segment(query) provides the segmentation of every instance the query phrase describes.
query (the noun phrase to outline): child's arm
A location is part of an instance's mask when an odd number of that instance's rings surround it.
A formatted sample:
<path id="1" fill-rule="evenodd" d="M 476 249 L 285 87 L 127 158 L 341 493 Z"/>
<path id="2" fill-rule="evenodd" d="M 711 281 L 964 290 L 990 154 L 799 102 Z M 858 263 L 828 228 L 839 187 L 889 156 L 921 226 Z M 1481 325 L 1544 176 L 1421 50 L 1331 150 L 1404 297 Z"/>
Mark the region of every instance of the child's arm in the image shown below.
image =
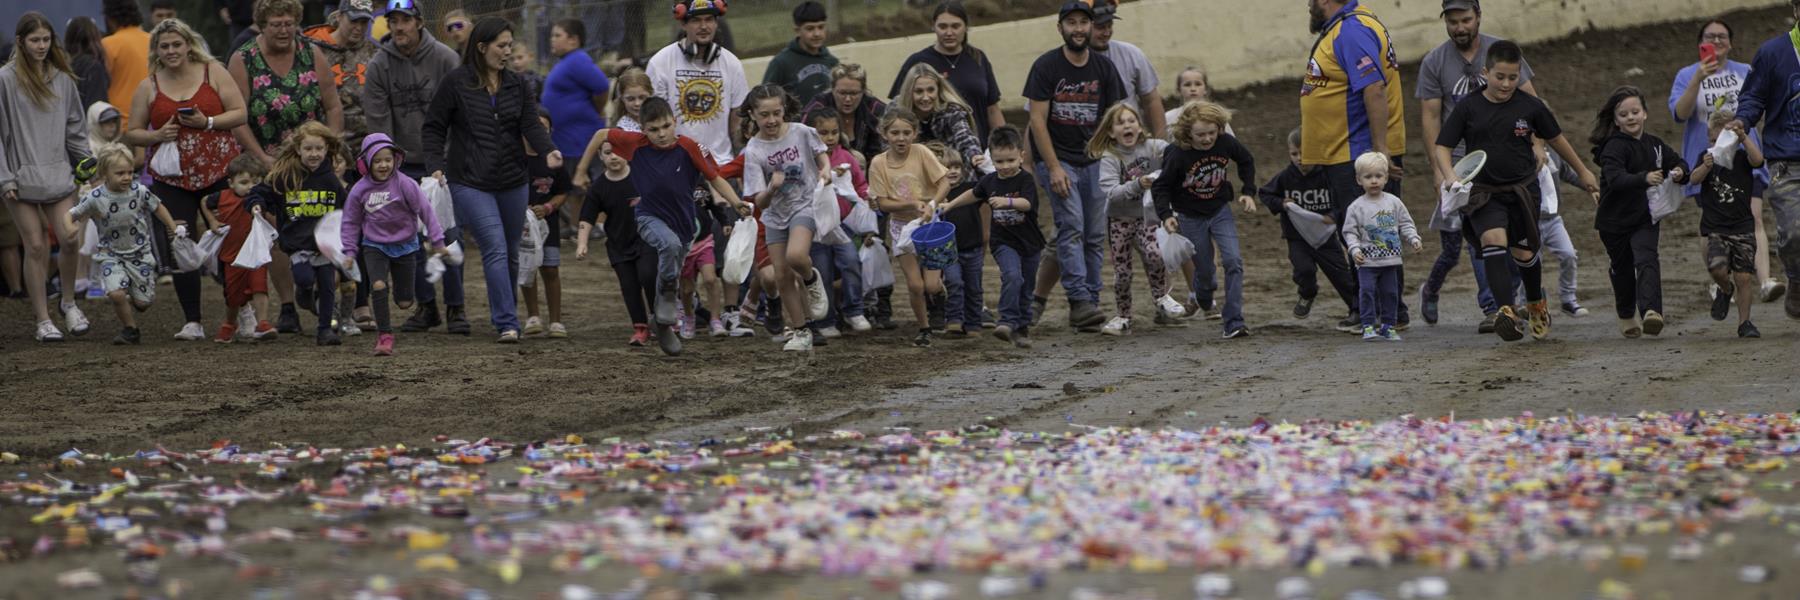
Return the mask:
<path id="1" fill-rule="evenodd" d="M 340 226 L 340 232 L 343 255 L 348 259 L 353 259 L 359 250 L 363 224 L 365 219 L 365 209 L 362 198 L 366 197 L 368 188 L 360 184 L 353 189 L 342 210 L 344 214 Z M 430 215 L 435 220 L 434 211 L 419 211 L 416 204 L 412 198 L 401 198 L 403 202 L 422 215 Z"/>
<path id="2" fill-rule="evenodd" d="M 1630 151 L 1623 143 L 1608 142 L 1600 151 L 1597 160 L 1601 168 L 1601 178 L 1608 190 L 1641 190 L 1651 186 L 1651 173 L 1632 172 L 1629 165 Z"/>
<path id="3" fill-rule="evenodd" d="M 1703 184 L 1707 182 L 1714 173 L 1713 172 L 1715 165 L 1714 159 L 1709 149 L 1701 152 L 1701 159 L 1700 163 L 1689 176 L 1689 183 L 1696 184 Z"/>
<path id="4" fill-rule="evenodd" d="M 1180 164 L 1181 153 L 1172 147 L 1165 153 L 1161 171 L 1166 175 L 1159 177 L 1152 183 L 1153 204 L 1158 217 L 1170 232 L 1177 231 L 1177 223 L 1172 205 L 1173 200 L 1179 192 L 1179 181 L 1181 177 L 1172 174 L 1186 171 L 1186 165 Z"/>
<path id="5" fill-rule="evenodd" d="M 60 225 L 62 232 L 61 239 L 73 239 L 82 233 L 78 225 L 90 217 L 82 204 L 77 204 L 77 206 L 63 213 Z"/>
<path id="6" fill-rule="evenodd" d="M 572 184 L 579 188 L 585 188 L 589 181 L 588 172 L 594 158 L 600 154 L 603 145 L 611 133 L 611 128 L 604 128 L 599 130 L 591 137 L 575 172 L 572 176 Z"/>
<path id="7" fill-rule="evenodd" d="M 1272 214 L 1280 215 L 1285 209 L 1286 199 L 1280 187 L 1280 181 L 1283 175 L 1279 174 L 1272 178 L 1257 191 L 1258 197 Z"/>
<path id="8" fill-rule="evenodd" d="M 578 224 L 578 229 L 576 255 L 577 260 L 585 258 L 589 251 L 589 237 L 594 226 L 591 222 L 584 220 Z"/>
<path id="9" fill-rule="evenodd" d="M 818 171 L 820 180 L 819 184 L 827 187 L 831 186 L 833 173 L 829 151 L 816 152 L 816 159 L 818 163 Z"/>
<path id="10" fill-rule="evenodd" d="M 216 209 L 219 193 L 215 193 L 203 199 L 199 212 L 208 230 L 217 233 L 223 225 L 216 215 Z"/>
<path id="11" fill-rule="evenodd" d="M 1688 183 L 1690 171 L 1681 154 L 1666 144 L 1661 144 L 1664 158 L 1664 164 L 1658 166 L 1666 175 L 1666 177 L 1678 183 Z"/>
<path id="12" fill-rule="evenodd" d="M 748 216 L 754 213 L 751 206 L 741 200 L 731 188 L 728 181 L 716 175 L 708 180 L 716 196 L 724 198 L 727 205 L 733 207 L 741 216 Z"/>
<path id="13" fill-rule="evenodd" d="M 1249 194 L 1249 190 L 1254 189 L 1256 180 L 1255 161 L 1253 154 L 1234 137 L 1227 135 L 1226 137 L 1231 141 L 1227 151 L 1233 155 L 1232 160 L 1237 163 L 1240 182 L 1239 195 L 1238 199 L 1244 211 L 1250 212 L 1255 210 L 1255 199 Z"/>
<path id="14" fill-rule="evenodd" d="M 1365 259 L 1362 253 L 1361 225 L 1360 212 L 1362 207 L 1354 202 L 1346 211 L 1343 226 L 1340 230 L 1345 245 L 1356 264 L 1363 264 Z"/>
<path id="15" fill-rule="evenodd" d="M 173 239 L 178 226 L 176 222 L 163 204 L 158 202 L 154 211 L 155 216 L 164 224 L 166 230 Z"/>
<path id="16" fill-rule="evenodd" d="M 1121 202 L 1135 196 L 1141 196 L 1143 190 L 1138 179 L 1121 181 L 1123 169 L 1123 164 L 1120 158 L 1109 151 L 1100 161 L 1099 189 L 1108 202 Z M 1110 135 L 1105 132 L 1098 135 Z"/>
<path id="17" fill-rule="evenodd" d="M 1751 168 L 1761 168 L 1765 163 L 1765 158 L 1758 142 L 1752 137 L 1748 135 L 1742 122 L 1734 121 L 1730 127 L 1738 134 L 1746 154 L 1749 159 Z"/>
<path id="18" fill-rule="evenodd" d="M 1411 249 L 1415 252 L 1422 250 L 1422 238 L 1418 233 L 1413 219 L 1402 201 L 1392 195 L 1387 195 L 1388 200 L 1395 209 L 1397 216 L 1397 221 L 1402 238 L 1406 240 Z"/>
<path id="19" fill-rule="evenodd" d="M 1549 141 L 1550 145 L 1565 163 L 1577 171 L 1582 186 L 1597 203 L 1600 196 L 1600 186 L 1593 173 L 1589 171 L 1585 164 L 1569 143 L 1566 136 L 1559 135 Z"/>
<path id="20" fill-rule="evenodd" d="M 940 206 L 940 209 L 947 212 L 963 206 L 966 206 L 974 203 L 976 199 L 975 188 L 970 188 L 948 202 Z"/>

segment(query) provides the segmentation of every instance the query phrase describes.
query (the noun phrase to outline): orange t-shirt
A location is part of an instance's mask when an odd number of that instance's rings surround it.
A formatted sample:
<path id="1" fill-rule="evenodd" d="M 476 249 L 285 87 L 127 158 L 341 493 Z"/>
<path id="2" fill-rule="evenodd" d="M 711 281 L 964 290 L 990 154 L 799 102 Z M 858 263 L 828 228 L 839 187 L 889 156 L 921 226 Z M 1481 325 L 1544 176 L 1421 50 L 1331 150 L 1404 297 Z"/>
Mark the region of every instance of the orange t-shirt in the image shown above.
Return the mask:
<path id="1" fill-rule="evenodd" d="M 111 81 L 108 91 L 108 101 L 118 109 L 122 117 L 128 121 L 133 96 L 137 87 L 149 76 L 150 35 L 137 26 L 128 26 L 103 38 L 102 43 L 105 54 L 105 64 Z"/>

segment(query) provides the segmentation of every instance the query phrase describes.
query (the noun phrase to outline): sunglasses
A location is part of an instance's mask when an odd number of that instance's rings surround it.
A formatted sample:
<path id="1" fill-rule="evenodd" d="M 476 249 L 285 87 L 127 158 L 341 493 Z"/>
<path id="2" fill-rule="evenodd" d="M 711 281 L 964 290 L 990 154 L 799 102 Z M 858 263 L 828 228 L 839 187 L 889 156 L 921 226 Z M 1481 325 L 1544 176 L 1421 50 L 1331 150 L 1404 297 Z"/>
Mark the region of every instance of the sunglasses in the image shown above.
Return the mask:
<path id="1" fill-rule="evenodd" d="M 389 0 L 387 3 L 387 10 L 391 11 L 396 10 L 418 10 L 415 0 Z"/>
<path id="2" fill-rule="evenodd" d="M 461 21 L 452 21 L 445 26 L 448 31 L 459 31 L 468 27 L 468 23 Z"/>

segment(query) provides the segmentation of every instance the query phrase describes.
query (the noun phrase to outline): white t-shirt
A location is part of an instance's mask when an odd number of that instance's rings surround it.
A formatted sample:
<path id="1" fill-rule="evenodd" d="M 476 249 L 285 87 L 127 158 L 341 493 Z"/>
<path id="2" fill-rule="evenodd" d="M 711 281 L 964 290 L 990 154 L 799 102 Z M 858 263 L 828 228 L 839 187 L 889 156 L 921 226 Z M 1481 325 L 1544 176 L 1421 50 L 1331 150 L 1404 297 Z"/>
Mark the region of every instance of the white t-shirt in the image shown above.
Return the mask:
<path id="1" fill-rule="evenodd" d="M 741 62 L 728 50 L 720 49 L 718 58 L 710 63 L 695 62 L 683 54 L 678 44 L 670 44 L 657 52 L 647 64 L 646 71 L 652 81 L 655 95 L 668 101 L 675 112 L 677 122 L 676 133 L 691 138 L 710 151 L 721 166 L 734 159 L 729 117 L 732 110 L 743 103 L 750 90 Z"/>
<path id="2" fill-rule="evenodd" d="M 784 182 L 763 213 L 761 219 L 762 225 L 774 229 L 787 229 L 795 215 L 808 214 L 819 177 L 817 155 L 828 151 L 813 128 L 799 123 L 787 123 L 785 135 L 772 141 L 753 136 L 744 149 L 743 193 L 747 197 L 762 193 L 775 173 L 783 173 Z"/>

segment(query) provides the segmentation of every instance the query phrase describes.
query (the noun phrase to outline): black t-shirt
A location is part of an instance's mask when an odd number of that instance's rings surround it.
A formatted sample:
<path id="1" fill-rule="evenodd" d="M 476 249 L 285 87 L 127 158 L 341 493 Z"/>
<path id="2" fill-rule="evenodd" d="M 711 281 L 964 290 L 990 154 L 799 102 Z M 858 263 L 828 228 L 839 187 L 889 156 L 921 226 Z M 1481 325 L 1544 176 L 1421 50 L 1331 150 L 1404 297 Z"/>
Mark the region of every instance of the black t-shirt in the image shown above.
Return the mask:
<path id="1" fill-rule="evenodd" d="M 1058 160 L 1080 167 L 1097 161 L 1086 154 L 1086 144 L 1094 135 L 1101 117 L 1107 108 L 1128 96 L 1115 66 L 1106 56 L 1090 52 L 1084 66 L 1076 67 L 1063 56 L 1063 51 L 1060 47 L 1039 57 L 1029 71 L 1023 94 L 1029 101 L 1049 103 L 1047 126 Z M 1035 160 L 1042 162 L 1047 157 L 1037 156 Z"/>
<path id="2" fill-rule="evenodd" d="M 528 171 L 528 204 L 533 206 L 545 204 L 556 196 L 567 194 L 572 186 L 568 172 L 564 169 L 553 169 L 548 166 L 546 155 L 526 156 Z M 559 211 L 553 210 L 544 216 L 549 233 L 545 246 L 560 248 L 561 227 Z"/>
<path id="3" fill-rule="evenodd" d="M 956 56 L 946 56 L 936 51 L 934 47 L 928 47 L 912 54 L 903 64 L 887 97 L 892 98 L 899 97 L 905 78 L 913 66 L 921 63 L 930 65 L 949 81 L 951 87 L 972 107 L 978 135 L 984 148 L 990 130 L 987 118 L 988 108 L 1000 102 L 1001 94 L 992 66 L 986 54 L 975 48 L 965 46 L 964 51 Z"/>
<path id="4" fill-rule="evenodd" d="M 1732 161 L 1733 169 L 1722 169 L 1716 163 L 1702 184 L 1697 201 L 1702 213 L 1700 231 L 1702 235 L 1725 234 L 1750 234 L 1754 232 L 1754 220 L 1749 201 L 1755 177 L 1746 152 L 1739 148 Z"/>
<path id="5" fill-rule="evenodd" d="M 592 225 L 603 212 L 608 217 L 602 227 L 606 235 L 605 243 L 610 264 L 617 264 L 645 256 L 649 256 L 653 253 L 639 237 L 635 220 L 635 206 L 640 201 L 640 196 L 630 178 L 614 182 L 602 173 L 591 180 L 581 216 L 581 221 Z"/>
<path id="6" fill-rule="evenodd" d="M 959 252 L 963 252 L 980 249 L 982 244 L 980 208 L 982 204 L 978 202 L 959 207 L 944 213 L 943 219 L 956 227 L 957 244 Z M 974 188 L 975 184 L 964 182 L 954 186 L 946 197 L 952 199 L 959 197 L 965 192 Z"/>
<path id="7" fill-rule="evenodd" d="M 975 197 L 984 202 L 996 197 L 1019 198 L 1030 203 L 1030 208 L 1026 210 L 996 209 L 992 211 L 991 242 L 995 246 L 1004 245 L 1026 254 L 1039 253 L 1047 244 L 1038 223 L 1038 199 L 1036 182 L 1030 173 L 1022 170 L 1012 178 L 1001 178 L 998 173 L 985 175 L 975 187 Z"/>
<path id="8" fill-rule="evenodd" d="M 1178 212 L 1202 218 L 1210 218 L 1223 209 L 1228 210 L 1227 205 L 1234 197 L 1234 189 L 1229 179 L 1227 165 L 1235 162 L 1240 181 L 1246 190 L 1254 186 L 1256 179 L 1253 155 L 1231 134 L 1220 134 L 1215 144 L 1209 149 L 1185 148 L 1180 145 L 1171 145 L 1165 152 L 1160 175 L 1152 185 L 1151 191 L 1159 219 L 1166 219 Z"/>
<path id="9" fill-rule="evenodd" d="M 1515 92 L 1505 103 L 1493 103 L 1482 93 L 1472 93 L 1457 104 L 1444 124 L 1435 144 L 1455 148 L 1459 142 L 1467 142 L 1466 149 L 1470 152 L 1481 150 L 1487 153 L 1486 165 L 1473 181 L 1487 185 L 1507 185 L 1534 178 L 1538 169 L 1536 157 L 1533 153 L 1533 137 L 1549 140 L 1562 134 L 1559 124 L 1546 106 L 1538 99 L 1528 94 Z"/>
<path id="10" fill-rule="evenodd" d="M 1331 191 L 1331 181 L 1323 168 L 1315 167 L 1303 174 L 1298 166 L 1290 164 L 1257 191 L 1259 198 L 1270 211 L 1280 216 L 1284 240 L 1299 240 L 1304 239 L 1290 222 L 1285 205 L 1290 200 L 1303 209 L 1333 218 L 1335 222 L 1341 220 L 1340 207 L 1334 201 Z"/>

